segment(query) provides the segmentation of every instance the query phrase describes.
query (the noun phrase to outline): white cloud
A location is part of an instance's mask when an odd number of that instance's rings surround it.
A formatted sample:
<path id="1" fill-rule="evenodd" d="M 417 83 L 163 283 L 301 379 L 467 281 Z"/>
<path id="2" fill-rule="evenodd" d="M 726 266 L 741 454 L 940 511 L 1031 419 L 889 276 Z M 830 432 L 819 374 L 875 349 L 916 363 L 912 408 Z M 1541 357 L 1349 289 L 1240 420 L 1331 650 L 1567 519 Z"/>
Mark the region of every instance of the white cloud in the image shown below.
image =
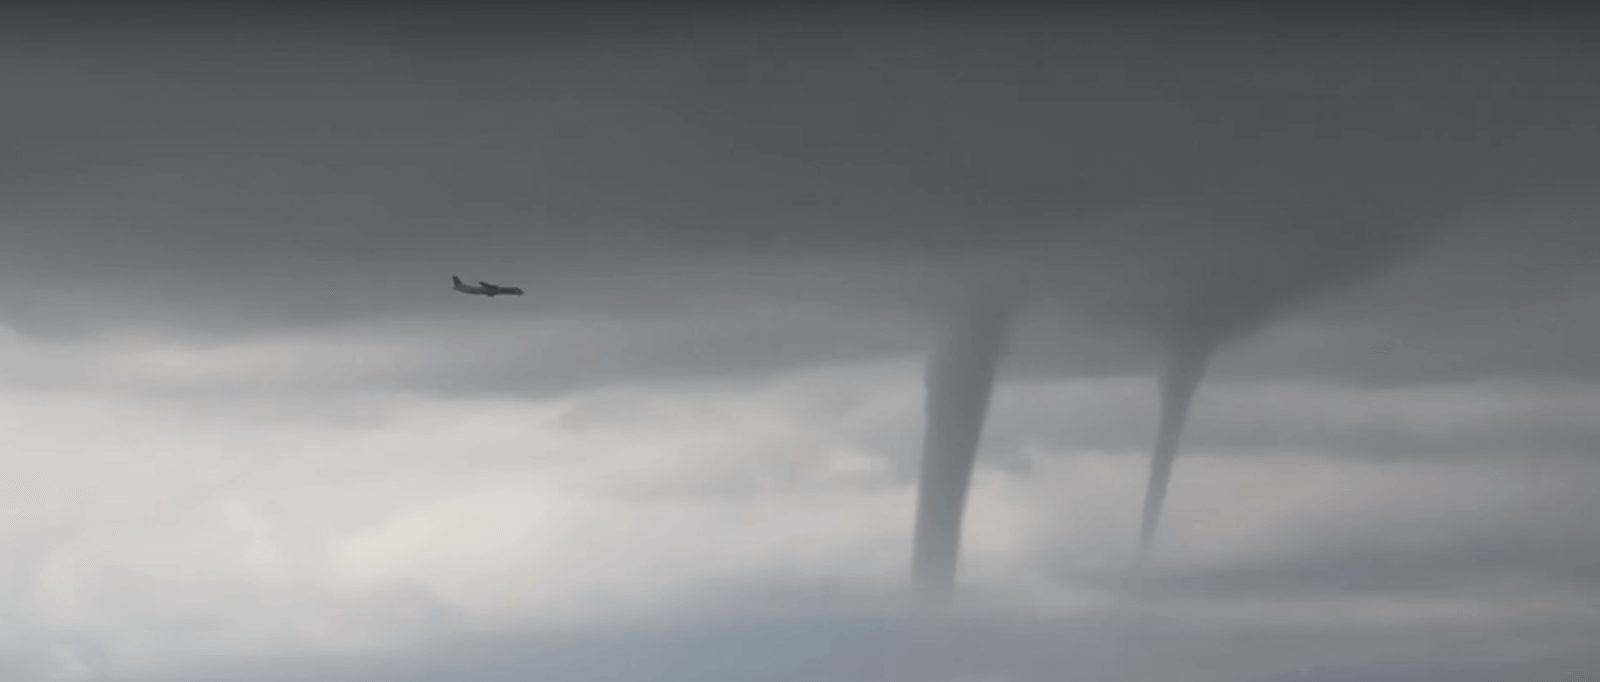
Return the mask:
<path id="1" fill-rule="evenodd" d="M 381 646 L 457 631 L 579 623 L 637 615 L 733 584 L 751 581 L 802 586 L 820 583 L 883 584 L 898 575 L 911 491 L 875 454 L 823 437 L 805 410 L 785 414 L 787 386 L 736 392 L 690 388 L 542 402 L 367 397 L 374 419 L 367 423 L 249 420 L 219 405 L 148 403 L 67 392 L 7 399 L 4 424 L 13 444 L 0 537 L 12 550 L 9 631 L 46 649 L 68 647 L 77 667 L 93 659 L 111 667 L 170 664 L 197 657 Z M 621 401 L 639 409 L 608 415 L 605 408 Z M 317 412 L 323 400 L 293 407 Z"/>
<path id="2" fill-rule="evenodd" d="M 913 364 L 891 363 L 790 374 L 767 382 L 622 386 L 543 400 L 433 395 L 356 386 L 289 402 L 249 390 L 249 371 L 211 371 L 268 359 L 269 370 L 317 372 L 318 343 L 260 353 L 248 345 L 166 360 L 205 370 L 214 388 L 203 400 L 179 394 L 141 401 L 137 391 L 105 391 L 98 382 L 0 395 L 0 427 L 9 436 L 0 499 L 0 631 L 55 677 L 186 668 L 208 661 L 339 652 L 372 657 L 452 636 L 608 626 L 724 605 L 742 590 L 896 593 L 907 565 L 913 492 L 906 464 L 917 447 L 921 380 Z M 1204 449 L 1181 458 L 1156 577 L 1229 576 L 1266 568 L 1293 585 L 1296 564 L 1349 553 L 1396 551 L 1449 554 L 1454 548 L 1523 541 L 1583 543 L 1595 465 L 1573 458 L 1372 459 L 1329 451 L 1332 437 L 1302 451 Z M 964 604 L 1047 620 L 1105 615 L 1129 607 L 1106 581 L 1130 562 L 1146 461 L 1138 449 L 1098 450 L 1021 433 L 1034 419 L 1007 420 L 1007 410 L 1144 421 L 1128 407 L 1148 388 L 1121 379 L 1003 386 L 989 443 L 1013 456 L 980 467 L 970 505 L 963 563 Z M 1229 590 L 1151 595 L 1148 612 L 1173 624 L 1226 623 L 1231 627 L 1478 628 L 1597 623 L 1573 598 L 1583 589 L 1489 568 L 1475 581 L 1389 594 Z M 1223 383 L 1209 409 L 1231 420 L 1327 417 L 1334 436 L 1376 420 L 1452 433 L 1497 413 L 1496 388 L 1469 385 L 1399 391 Z M 1518 398 L 1572 412 L 1588 395 L 1526 386 Z M 95 373 L 148 360 L 146 347 L 104 350 Z"/>

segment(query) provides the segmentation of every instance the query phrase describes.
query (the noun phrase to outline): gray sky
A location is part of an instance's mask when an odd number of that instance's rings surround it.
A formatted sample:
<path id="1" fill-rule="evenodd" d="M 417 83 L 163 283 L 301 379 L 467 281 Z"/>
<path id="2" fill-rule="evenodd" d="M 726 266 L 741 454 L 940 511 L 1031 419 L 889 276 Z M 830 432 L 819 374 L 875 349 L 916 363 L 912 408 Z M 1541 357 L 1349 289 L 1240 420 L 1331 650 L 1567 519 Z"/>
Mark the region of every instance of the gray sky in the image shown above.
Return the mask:
<path id="1" fill-rule="evenodd" d="M 1600 458 L 1600 297 L 1596 53 L 1581 17 L 1527 13 L 1230 12 L 850 9 L 839 5 L 637 15 L 556 13 L 17 13 L 0 23 L 0 124 L 0 374 L 0 674 L 18 680 L 544 679 L 981 681 L 1106 678 L 1131 660 L 1153 679 L 1282 682 L 1587 678 L 1600 672 L 1589 646 L 1600 632 Z M 956 613 L 920 614 L 903 604 L 923 404 L 921 366 L 948 314 L 970 290 L 1014 286 L 1028 301 L 1004 363 L 974 487 Z M 1196 400 L 1157 555 L 1140 582 L 1129 582 L 1161 344 L 1174 336 L 1231 333 Z M 450 292 L 448 275 L 524 286 L 526 297 L 488 301 Z"/>

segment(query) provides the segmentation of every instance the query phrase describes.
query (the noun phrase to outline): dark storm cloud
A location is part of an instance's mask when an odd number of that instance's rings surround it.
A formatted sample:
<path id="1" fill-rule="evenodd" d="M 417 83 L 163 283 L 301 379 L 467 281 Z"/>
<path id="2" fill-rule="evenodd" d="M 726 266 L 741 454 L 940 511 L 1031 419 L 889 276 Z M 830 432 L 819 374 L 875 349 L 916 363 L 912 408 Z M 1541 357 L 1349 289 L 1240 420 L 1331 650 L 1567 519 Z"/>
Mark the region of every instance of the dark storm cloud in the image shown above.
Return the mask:
<path id="1" fill-rule="evenodd" d="M 823 298 L 886 310 L 921 311 L 999 262 L 1067 305 L 1150 330 L 1245 324 L 1334 284 L 1402 263 L 1461 212 L 1587 181 L 1596 147 L 1591 124 L 1600 102 L 1571 88 L 1593 60 L 1576 35 L 1545 27 L 1402 29 L 1293 16 L 1281 23 L 1182 14 L 936 13 L 932 18 L 882 12 L 744 13 L 714 20 L 596 24 L 558 41 L 529 21 L 478 33 L 414 22 L 358 28 L 333 20 L 145 22 L 115 33 L 64 22 L 9 47 L 3 77 L 22 104 L 6 115 L 47 141 L 6 187 L 8 319 L 33 328 L 80 331 L 140 322 L 207 328 L 266 327 L 376 315 L 432 315 L 459 301 L 417 302 L 447 273 L 518 282 L 535 294 L 525 308 L 605 310 L 690 304 L 717 290 L 754 298 Z M 15 288 L 44 278 L 57 283 L 52 306 Z"/>
<path id="2" fill-rule="evenodd" d="M 1002 378 L 1150 376 L 1168 343 L 1218 343 L 1191 420 L 1189 445 L 1215 456 L 1287 450 L 1322 456 L 1483 455 L 1540 464 L 1593 455 L 1589 384 L 1600 377 L 1596 207 L 1572 199 L 1594 191 L 1600 166 L 1595 45 L 1581 22 L 1523 14 L 1160 12 L 938 11 L 785 8 L 639 15 L 501 13 L 497 19 L 405 5 L 377 17 L 356 12 L 122 13 L 93 18 L 43 12 L 0 28 L 0 84 L 8 96 L 0 154 L 0 325 L 19 330 L 5 379 L 13 389 L 72 385 L 202 400 L 261 392 L 326 412 L 318 397 L 356 388 L 533 395 L 649 378 L 718 378 L 780 368 L 925 353 L 952 300 L 978 284 L 1021 284 L 1028 302 Z M 192 679 L 595 679 L 822 678 L 925 679 L 939 673 L 1049 680 L 1101 670 L 1123 636 L 1101 623 L 949 623 L 835 615 L 640 628 L 447 646 L 396 658 L 247 663 L 193 673 Z M 1255 566 L 1156 575 L 1156 595 L 1172 598 L 1375 594 L 1403 596 L 1508 579 L 1591 590 L 1593 553 L 1583 529 L 1559 526 L 1521 538 L 1490 534 L 1459 545 L 1312 553 Z M 1492 627 L 1459 640 L 1455 629 L 1241 627 L 1155 628 L 1195 657 L 1171 669 L 1266 682 L 1323 663 L 1327 679 L 1416 679 L 1497 656 L 1493 645 L 1544 637 Z M 1098 395 L 1091 405 L 1017 405 L 999 389 L 987 449 L 1013 453 L 1036 441 L 1069 449 L 1144 447 L 1153 424 L 1154 396 Z M 1480 379 L 1544 381 L 1527 395 L 1485 383 L 1494 396 L 1452 412 L 1448 388 L 1394 398 L 1342 388 Z M 528 297 L 492 303 L 449 293 L 447 274 L 525 286 Z M 910 424 L 849 424 L 875 453 L 904 453 Z M 1534 680 L 1567 662 L 1555 653 L 1506 674 Z M 138 364 L 150 348 L 175 350 L 180 362 Z M 1329 393 L 1295 394 L 1272 382 L 1290 379 Z M 1364 400 L 1390 412 L 1340 411 Z"/>

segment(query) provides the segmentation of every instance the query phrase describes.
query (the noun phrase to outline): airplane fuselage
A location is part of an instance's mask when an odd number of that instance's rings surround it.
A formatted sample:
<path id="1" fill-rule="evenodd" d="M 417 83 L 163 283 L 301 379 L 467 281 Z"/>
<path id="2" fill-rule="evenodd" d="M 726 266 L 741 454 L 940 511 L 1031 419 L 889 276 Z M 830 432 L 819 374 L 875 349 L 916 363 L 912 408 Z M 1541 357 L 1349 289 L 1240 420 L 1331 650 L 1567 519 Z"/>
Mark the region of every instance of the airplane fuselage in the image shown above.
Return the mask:
<path id="1" fill-rule="evenodd" d="M 472 295 L 483 295 L 491 298 L 502 295 L 523 295 L 523 291 L 520 287 L 496 285 L 480 281 L 475 285 L 467 284 L 458 277 L 453 277 L 453 290 Z"/>

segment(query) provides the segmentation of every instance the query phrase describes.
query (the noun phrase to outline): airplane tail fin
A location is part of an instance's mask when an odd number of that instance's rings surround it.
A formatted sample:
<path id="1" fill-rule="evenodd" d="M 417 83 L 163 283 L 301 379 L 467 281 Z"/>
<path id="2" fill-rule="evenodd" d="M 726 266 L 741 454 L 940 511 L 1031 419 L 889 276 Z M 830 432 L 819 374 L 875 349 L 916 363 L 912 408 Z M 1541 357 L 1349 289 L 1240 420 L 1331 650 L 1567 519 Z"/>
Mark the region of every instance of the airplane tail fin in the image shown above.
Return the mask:
<path id="1" fill-rule="evenodd" d="M 452 275 L 452 281 L 453 285 L 458 286 L 462 285 L 463 281 L 457 276 Z"/>

